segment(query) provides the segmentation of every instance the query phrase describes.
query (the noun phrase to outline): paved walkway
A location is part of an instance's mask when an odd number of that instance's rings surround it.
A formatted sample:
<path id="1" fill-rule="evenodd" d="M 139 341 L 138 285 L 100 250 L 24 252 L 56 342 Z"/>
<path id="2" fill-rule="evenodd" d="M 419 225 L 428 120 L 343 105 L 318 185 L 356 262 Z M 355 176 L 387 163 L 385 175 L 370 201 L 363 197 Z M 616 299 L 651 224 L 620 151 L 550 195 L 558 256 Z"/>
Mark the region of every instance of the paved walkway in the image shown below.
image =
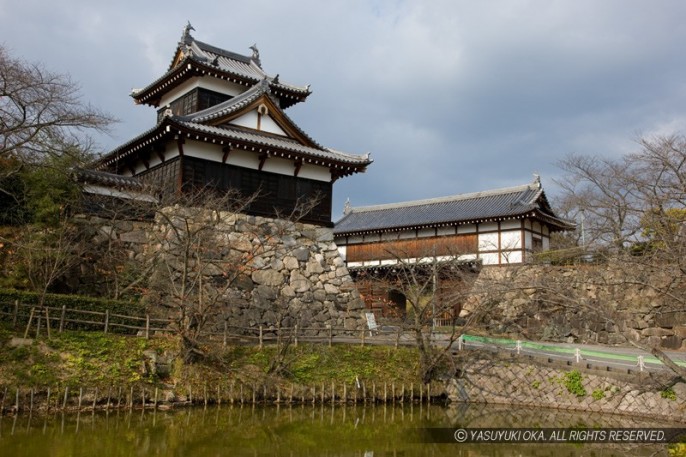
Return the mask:
<path id="1" fill-rule="evenodd" d="M 454 342 L 452 347 L 456 349 L 473 349 L 478 348 L 495 350 L 499 352 L 504 351 L 543 356 L 580 363 L 596 363 L 617 368 L 633 369 L 637 371 L 651 371 L 668 370 L 662 362 L 648 352 L 632 346 L 611 346 L 580 344 L 528 342 L 501 338 L 494 338 L 470 335 L 464 335 L 461 342 Z M 680 351 L 663 351 L 678 365 L 686 368 L 686 352 Z M 446 339 L 437 334 L 437 340 Z"/>

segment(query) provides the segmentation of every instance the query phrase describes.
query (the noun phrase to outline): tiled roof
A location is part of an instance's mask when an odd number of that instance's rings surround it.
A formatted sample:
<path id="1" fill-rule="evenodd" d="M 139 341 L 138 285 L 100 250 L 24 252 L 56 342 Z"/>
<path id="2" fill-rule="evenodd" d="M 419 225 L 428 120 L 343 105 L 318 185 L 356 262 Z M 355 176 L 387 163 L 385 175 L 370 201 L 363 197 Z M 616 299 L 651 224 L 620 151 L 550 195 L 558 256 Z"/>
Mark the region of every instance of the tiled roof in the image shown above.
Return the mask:
<path id="1" fill-rule="evenodd" d="M 316 148 L 304 145 L 292 139 L 276 135 L 264 134 L 257 131 L 244 128 L 227 125 L 219 126 L 210 126 L 192 122 L 184 121 L 179 121 L 180 124 L 195 132 L 215 135 L 230 140 L 243 141 L 253 144 L 292 152 L 299 155 L 306 155 L 314 158 L 318 158 L 355 165 L 369 165 L 372 161 L 368 155 L 358 155 L 345 153 L 328 148 Z"/>
<path id="2" fill-rule="evenodd" d="M 142 89 L 135 89 L 131 95 L 138 101 L 147 103 L 156 98 L 162 88 L 173 87 L 183 81 L 187 73 L 200 72 L 204 74 L 215 74 L 218 78 L 221 74 L 227 79 L 250 86 L 266 79 L 274 93 L 278 97 L 286 96 L 286 107 L 303 100 L 311 93 L 308 86 L 297 86 L 279 81 L 278 75 L 274 77 L 267 75 L 260 66 L 259 60 L 215 47 L 197 40 L 188 35 L 185 41 L 178 44 L 185 57 L 180 63 L 173 62 L 165 74 Z"/>
<path id="3" fill-rule="evenodd" d="M 172 116 L 166 116 L 153 128 L 148 130 L 108 153 L 94 164 L 97 170 L 107 169 L 119 160 L 123 160 L 145 147 L 160 140 L 166 136 L 174 135 L 176 131 L 187 136 L 202 136 L 204 139 L 209 136 L 229 142 L 233 141 L 253 144 L 259 147 L 272 148 L 293 153 L 295 157 L 307 156 L 323 162 L 333 162 L 363 168 L 372 162 L 369 154 L 360 155 L 345 153 L 329 148 L 317 148 L 304 145 L 292 139 L 234 126 L 210 126 L 188 121 L 184 117 Z"/>
<path id="4" fill-rule="evenodd" d="M 530 184 L 509 188 L 423 200 L 354 208 L 348 209 L 344 217 L 335 224 L 334 231 L 336 235 L 381 231 L 390 231 L 402 229 L 427 227 L 492 220 L 499 220 L 518 217 L 535 212 L 541 217 L 562 228 L 569 228 L 571 223 L 557 218 L 550 208 L 539 181 L 537 180 Z"/>
<path id="5" fill-rule="evenodd" d="M 108 186 L 109 187 L 123 188 L 139 190 L 143 189 L 143 183 L 138 178 L 120 175 L 106 172 L 87 169 L 74 169 L 74 178 L 79 182 Z"/>
<path id="6" fill-rule="evenodd" d="M 304 131 L 280 108 L 271 95 L 271 90 L 266 79 L 254 86 L 247 91 L 237 96 L 226 101 L 203 110 L 186 116 L 179 117 L 180 120 L 203 124 L 210 121 L 239 111 L 252 103 L 264 95 L 269 96 L 275 104 L 280 113 L 290 124 L 293 128 L 297 131 L 313 145 L 320 149 L 326 149 L 313 139 Z"/>

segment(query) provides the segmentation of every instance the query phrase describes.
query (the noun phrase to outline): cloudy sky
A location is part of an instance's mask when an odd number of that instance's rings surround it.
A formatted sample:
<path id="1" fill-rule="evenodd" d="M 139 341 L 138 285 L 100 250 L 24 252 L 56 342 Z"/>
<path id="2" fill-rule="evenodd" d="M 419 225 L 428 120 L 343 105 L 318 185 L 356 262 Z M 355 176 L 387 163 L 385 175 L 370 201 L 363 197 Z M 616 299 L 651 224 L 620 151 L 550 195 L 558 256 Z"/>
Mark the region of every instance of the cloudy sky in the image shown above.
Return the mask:
<path id="1" fill-rule="evenodd" d="M 155 125 L 155 109 L 134 104 L 129 95 L 132 88 L 144 87 L 166 71 L 187 20 L 193 24 L 195 39 L 247 55 L 249 46 L 257 42 L 264 70 L 296 85 L 312 84 L 313 93 L 306 103 L 289 108 L 289 115 L 312 137 L 326 146 L 352 153 L 371 153 L 375 161 L 366 172 L 335 183 L 334 214 L 339 215 L 347 197 L 357 206 L 456 194 L 529 183 L 533 173 L 539 173 L 549 194 L 556 195 L 555 179 L 561 172 L 555 162 L 570 153 L 616 156 L 635 150 L 638 136 L 686 132 L 686 2 L 679 0 L 493 0 L 489 1 L 449 0 L 398 1 L 388 0 L 302 0 L 200 1 L 0 0 L 0 42 L 14 56 L 41 63 L 54 72 L 68 73 L 81 86 L 83 99 L 119 118 L 110 135 L 97 138 L 104 152 Z"/>

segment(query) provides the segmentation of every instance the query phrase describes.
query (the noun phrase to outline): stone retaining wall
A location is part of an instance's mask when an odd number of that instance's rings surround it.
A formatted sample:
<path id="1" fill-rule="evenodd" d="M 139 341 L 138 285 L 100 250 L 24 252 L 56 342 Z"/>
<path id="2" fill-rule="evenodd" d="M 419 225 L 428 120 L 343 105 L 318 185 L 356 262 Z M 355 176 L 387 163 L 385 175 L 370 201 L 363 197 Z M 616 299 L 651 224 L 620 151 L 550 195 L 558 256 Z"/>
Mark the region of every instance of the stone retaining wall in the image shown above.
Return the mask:
<path id="1" fill-rule="evenodd" d="M 277 327 L 311 327 L 356 330 L 364 328 L 364 305 L 333 240 L 332 230 L 313 225 L 232 213 L 221 212 L 214 215 L 222 220 L 213 226 L 209 241 L 203 241 L 211 250 L 202 254 L 213 259 L 202 264 L 202 292 L 207 300 L 215 300 L 218 311 L 211 326 L 221 330 L 225 321 L 229 326 L 248 327 L 264 327 L 266 332 Z M 80 222 L 88 224 L 95 229 L 91 244 L 104 247 L 109 243 L 121 246 L 124 251 L 122 263 L 141 269 L 156 261 L 147 282 L 145 299 L 151 307 L 173 301 L 169 277 L 181 275 L 184 259 L 174 246 L 176 234 L 173 226 L 193 222 L 188 213 L 197 212 L 198 221 L 208 215 L 199 210 L 174 207 L 160 211 L 153 221 L 111 221 L 93 216 L 80 218 Z M 91 265 L 83 265 L 83 277 L 90 276 L 85 272 Z M 313 334 L 305 329 L 304 334 Z"/>
<path id="2" fill-rule="evenodd" d="M 496 359 L 476 358 L 466 362 L 460 376 L 449 381 L 446 390 L 448 398 L 456 402 L 505 404 L 604 413 L 614 413 L 668 419 L 673 421 L 686 422 L 686 383 L 681 382 L 666 390 L 664 386 L 656 382 L 647 382 L 637 376 L 636 383 L 581 372 L 574 370 L 570 371 L 554 368 L 514 362 L 506 362 Z"/>
<path id="3" fill-rule="evenodd" d="M 680 272 L 657 266 L 603 264 L 563 267 L 543 265 L 483 268 L 473 288 L 474 293 L 465 306 L 463 314 L 478 313 L 477 325 L 490 333 L 515 334 L 519 337 L 532 340 L 609 344 L 627 344 L 627 339 L 666 349 L 686 349 L 686 306 L 680 300 L 686 293 Z"/>

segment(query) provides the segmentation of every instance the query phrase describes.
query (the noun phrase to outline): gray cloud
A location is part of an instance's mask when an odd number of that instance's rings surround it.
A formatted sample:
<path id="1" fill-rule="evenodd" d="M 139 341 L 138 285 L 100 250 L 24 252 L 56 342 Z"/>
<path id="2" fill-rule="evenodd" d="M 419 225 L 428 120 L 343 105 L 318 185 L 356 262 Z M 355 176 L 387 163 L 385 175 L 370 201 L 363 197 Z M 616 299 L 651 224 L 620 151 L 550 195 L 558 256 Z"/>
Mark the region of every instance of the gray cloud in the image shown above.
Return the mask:
<path id="1" fill-rule="evenodd" d="M 532 171 L 540 173 L 549 192 L 554 193 L 555 162 L 569 152 L 616 155 L 633 150 L 637 135 L 682 131 L 686 114 L 684 2 L 676 0 L 639 1 L 454 1 L 301 1 L 203 2 L 202 8 L 189 8 L 188 2 L 112 2 L 69 0 L 58 2 L 0 0 L 0 41 L 16 55 L 43 63 L 51 70 L 70 73 L 81 85 L 84 98 L 122 119 L 110 136 L 99 139 L 106 150 L 152 126 L 155 115 L 151 108 L 135 106 L 128 96 L 130 89 L 146 85 L 166 70 L 186 19 L 193 23 L 197 39 L 246 54 L 251 43 L 258 42 L 265 70 L 295 84 L 311 83 L 314 92 L 306 104 L 292 107 L 289 115 L 317 140 L 330 147 L 353 153 L 371 152 L 376 161 L 366 174 L 340 180 L 335 187 L 335 212 L 349 196 L 354 206 L 458 193 L 517 184 L 530 180 Z"/>

